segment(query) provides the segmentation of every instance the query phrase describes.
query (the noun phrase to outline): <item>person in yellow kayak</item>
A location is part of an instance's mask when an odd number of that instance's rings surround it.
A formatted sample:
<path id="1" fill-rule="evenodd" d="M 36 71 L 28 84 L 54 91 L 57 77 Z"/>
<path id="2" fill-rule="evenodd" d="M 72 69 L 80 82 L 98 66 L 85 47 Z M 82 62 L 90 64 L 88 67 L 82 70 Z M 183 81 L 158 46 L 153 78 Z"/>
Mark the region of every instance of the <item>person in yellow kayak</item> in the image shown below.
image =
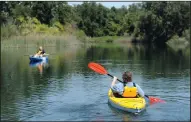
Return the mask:
<path id="1" fill-rule="evenodd" d="M 41 56 L 42 57 L 45 53 L 45 51 L 42 46 L 40 46 L 38 51 L 34 56 L 34 57 L 38 57 Z"/>
<path id="2" fill-rule="evenodd" d="M 119 97 L 126 97 L 135 98 L 140 96 L 143 97 L 145 96 L 144 92 L 139 85 L 133 82 L 132 81 L 132 73 L 127 71 L 128 72 L 124 72 L 123 76 L 122 74 L 123 82 L 125 83 L 118 82 L 120 83 L 116 83 L 117 79 L 117 78 L 115 75 L 111 84 L 111 88 L 114 95 L 114 96 Z"/>

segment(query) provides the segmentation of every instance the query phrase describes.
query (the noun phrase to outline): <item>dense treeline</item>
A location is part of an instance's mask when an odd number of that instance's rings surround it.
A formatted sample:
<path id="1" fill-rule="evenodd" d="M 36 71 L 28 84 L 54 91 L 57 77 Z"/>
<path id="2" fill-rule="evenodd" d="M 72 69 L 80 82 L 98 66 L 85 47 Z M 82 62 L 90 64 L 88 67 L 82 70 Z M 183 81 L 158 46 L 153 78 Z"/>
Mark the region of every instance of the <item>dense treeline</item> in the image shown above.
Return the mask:
<path id="1" fill-rule="evenodd" d="M 85 2 L 81 5 L 71 6 L 66 3 L 68 2 L 60 1 L 50 1 L 46 2 L 40 1 L 27 1 L 9 2 L 1 1 L 1 24 L 6 25 L 9 23 L 16 25 L 19 28 L 23 28 L 22 23 L 41 24 L 41 26 L 37 29 L 40 33 L 45 27 L 57 27 L 55 28 L 51 28 L 60 31 L 64 30 L 63 25 L 69 23 L 83 31 L 88 36 L 94 37 L 105 36 L 115 36 L 132 35 L 135 40 L 139 40 L 150 43 L 155 42 L 158 44 L 164 43 L 176 35 L 180 36 L 180 37 L 184 35 L 185 31 L 189 29 L 190 25 L 190 18 L 189 20 L 190 12 L 190 2 L 144 2 L 130 5 L 129 7 L 123 6 L 120 8 L 111 7 L 113 8 L 108 8 L 94 2 Z M 35 27 L 27 27 L 32 31 Z"/>
<path id="2" fill-rule="evenodd" d="M 1 22 L 5 23 L 8 22 L 9 19 L 13 19 L 15 24 L 17 21 L 18 17 L 22 17 L 21 16 L 25 18 L 30 17 L 36 17 L 40 22 L 44 24 L 51 25 L 54 20 L 58 20 L 59 22 L 63 24 L 71 18 L 72 12 L 72 7 L 67 4 L 67 2 L 56 2 L 34 1 L 28 1 L 30 2 L 22 1 L 8 2 L 2 1 L 4 2 L 1 2 L 2 7 L 1 8 Z"/>

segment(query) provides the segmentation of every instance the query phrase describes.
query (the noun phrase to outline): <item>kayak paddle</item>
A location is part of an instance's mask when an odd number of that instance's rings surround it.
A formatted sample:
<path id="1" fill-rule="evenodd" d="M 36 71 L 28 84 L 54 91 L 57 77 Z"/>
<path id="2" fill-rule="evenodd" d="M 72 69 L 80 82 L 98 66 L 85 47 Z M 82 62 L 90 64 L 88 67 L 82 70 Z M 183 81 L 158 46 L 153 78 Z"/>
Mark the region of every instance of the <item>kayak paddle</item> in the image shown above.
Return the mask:
<path id="1" fill-rule="evenodd" d="M 113 78 L 113 76 L 107 72 L 107 71 L 104 67 L 97 63 L 92 62 L 91 61 L 88 65 L 89 68 L 98 73 L 103 75 L 107 75 Z M 144 95 L 149 98 L 150 102 L 150 104 L 156 103 L 159 102 L 165 102 L 165 101 L 155 97 L 150 97 L 152 96 Z M 122 83 L 124 82 L 118 79 L 117 80 Z"/>

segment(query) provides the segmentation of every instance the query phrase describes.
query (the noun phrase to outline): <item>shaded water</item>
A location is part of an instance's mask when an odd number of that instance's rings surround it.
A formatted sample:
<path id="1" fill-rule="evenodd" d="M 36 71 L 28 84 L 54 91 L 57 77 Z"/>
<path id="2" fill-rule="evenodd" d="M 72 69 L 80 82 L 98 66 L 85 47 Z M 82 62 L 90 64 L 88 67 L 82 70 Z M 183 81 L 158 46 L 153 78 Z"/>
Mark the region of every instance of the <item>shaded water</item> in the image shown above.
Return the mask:
<path id="1" fill-rule="evenodd" d="M 36 51 L 36 49 L 30 48 L 13 48 L 3 49 L 1 52 L 1 120 L 73 120 L 106 121 L 110 120 L 117 121 L 140 120 L 144 121 L 149 120 L 169 120 L 173 121 L 182 120 L 190 120 L 190 56 L 174 52 L 168 48 L 162 49 L 157 49 L 149 48 L 146 46 L 134 45 L 126 47 L 124 46 L 93 46 L 87 47 L 83 45 L 77 45 L 60 48 L 50 47 L 45 48 L 47 53 L 50 53 L 49 61 L 40 64 L 30 65 L 28 56 Z M 133 80 L 142 87 L 146 94 L 161 98 L 168 103 L 163 104 L 157 104 L 147 107 L 147 109 L 139 115 L 133 115 L 129 113 L 123 112 L 111 107 L 108 103 L 107 93 L 109 89 L 112 79 L 106 76 L 100 75 L 88 69 L 87 65 L 91 60 L 102 64 L 107 69 L 109 73 L 115 75 L 121 79 L 121 75 L 124 71 L 128 70 L 133 72 Z M 23 52 L 28 55 L 23 56 Z"/>

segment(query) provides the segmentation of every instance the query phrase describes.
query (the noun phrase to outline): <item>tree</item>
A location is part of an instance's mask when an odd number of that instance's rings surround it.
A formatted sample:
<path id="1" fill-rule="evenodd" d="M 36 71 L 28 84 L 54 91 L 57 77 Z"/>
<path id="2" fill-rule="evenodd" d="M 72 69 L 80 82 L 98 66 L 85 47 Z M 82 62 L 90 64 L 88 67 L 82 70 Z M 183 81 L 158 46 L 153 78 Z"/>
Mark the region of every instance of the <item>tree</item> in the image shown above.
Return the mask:
<path id="1" fill-rule="evenodd" d="M 54 6 L 54 4 L 53 4 L 54 2 L 52 2 L 48 1 L 50 2 L 40 1 L 36 1 L 33 3 L 32 12 L 32 16 L 37 18 L 37 19 L 41 21 L 39 22 L 46 24 L 50 24 L 51 20 L 52 18 L 53 20 L 54 14 L 53 16 L 52 10 Z"/>
<path id="2" fill-rule="evenodd" d="M 171 37 L 177 34 L 177 35 L 181 36 L 184 30 L 189 28 L 189 10 L 190 6 L 189 6 L 188 2 L 147 2 L 143 4 L 143 7 L 147 13 L 147 14 L 142 15 L 141 17 L 137 28 L 141 31 L 137 32 L 138 35 L 144 35 L 144 40 L 147 40 L 148 43 L 154 42 L 157 44 L 163 44 L 168 41 Z"/>

